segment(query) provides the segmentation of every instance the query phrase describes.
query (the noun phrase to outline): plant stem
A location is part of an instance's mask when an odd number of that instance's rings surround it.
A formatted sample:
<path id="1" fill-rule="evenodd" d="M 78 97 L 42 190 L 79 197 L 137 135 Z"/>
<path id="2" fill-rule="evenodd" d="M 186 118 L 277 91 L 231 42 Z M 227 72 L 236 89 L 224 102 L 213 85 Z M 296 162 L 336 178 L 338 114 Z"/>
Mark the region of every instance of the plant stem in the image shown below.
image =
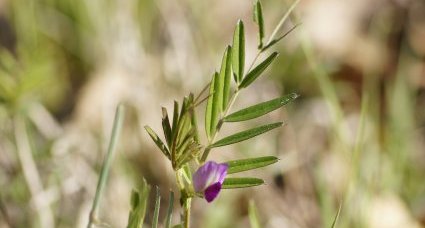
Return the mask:
<path id="1" fill-rule="evenodd" d="M 29 134 L 26 128 L 25 120 L 21 115 L 16 115 L 14 119 L 14 128 L 15 137 L 17 148 L 17 154 L 22 170 L 25 181 L 27 183 L 30 194 L 33 199 L 39 194 L 42 194 L 44 191 L 42 181 L 36 164 L 33 157 L 30 142 Z M 54 217 L 49 204 L 42 206 L 40 204 L 41 201 L 35 199 L 35 210 L 39 217 L 41 227 L 46 228 L 50 228 L 55 227 L 54 221 Z"/>
<path id="2" fill-rule="evenodd" d="M 247 71 L 247 72 L 251 72 L 250 71 L 258 58 L 263 51 L 262 49 L 258 51 L 254 59 L 250 65 L 250 66 Z"/>
<path id="3" fill-rule="evenodd" d="M 290 14 L 295 8 L 300 1 L 301 0 L 296 0 L 290 7 L 288 10 L 281 19 L 278 24 L 273 31 L 266 45 L 264 46 L 266 46 L 271 43 L 284 23 L 289 16 Z"/>
<path id="4" fill-rule="evenodd" d="M 124 111 L 124 106 L 120 104 L 117 108 L 114 121 L 111 137 L 107 153 L 103 163 L 100 175 L 97 185 L 96 192 L 92 207 L 90 214 L 88 223 L 87 228 L 92 228 L 97 221 L 98 211 L 99 209 L 100 199 L 104 189 L 109 172 L 110 166 L 112 162 L 113 155 L 116 148 L 116 145 L 122 128 Z"/>
<path id="5" fill-rule="evenodd" d="M 183 220 L 184 226 L 184 228 L 190 228 L 190 223 L 191 207 L 191 202 L 192 198 L 186 198 L 183 205 L 184 209 L 183 217 L 184 221 Z"/>
<path id="6" fill-rule="evenodd" d="M 190 226 L 190 219 L 191 201 L 192 197 L 189 193 L 188 190 L 183 182 L 182 177 L 182 173 L 181 169 L 177 171 L 176 172 L 176 178 L 177 186 L 179 187 L 181 195 L 180 198 L 180 202 L 182 202 L 183 212 L 182 218 L 182 222 L 184 226 L 184 228 L 189 228 Z"/>
<path id="7" fill-rule="evenodd" d="M 205 162 L 208 156 L 211 149 L 210 147 L 214 142 L 223 124 L 223 118 L 229 113 L 230 109 L 233 105 L 240 91 L 241 90 L 237 89 L 236 90 L 233 94 L 227 107 L 219 121 L 217 125 L 217 128 L 213 136 L 204 150 L 201 160 L 201 163 Z"/>

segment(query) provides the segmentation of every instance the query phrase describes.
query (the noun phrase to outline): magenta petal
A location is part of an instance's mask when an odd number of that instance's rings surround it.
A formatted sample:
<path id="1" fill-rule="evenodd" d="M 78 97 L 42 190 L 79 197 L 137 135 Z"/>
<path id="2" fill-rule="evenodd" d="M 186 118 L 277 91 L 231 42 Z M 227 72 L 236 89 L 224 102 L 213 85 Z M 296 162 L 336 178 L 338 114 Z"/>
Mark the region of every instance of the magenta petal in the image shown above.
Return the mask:
<path id="1" fill-rule="evenodd" d="M 196 192 L 204 192 L 205 189 L 218 182 L 221 184 L 223 183 L 224 179 L 227 174 L 228 165 L 226 164 L 219 164 L 213 161 L 208 161 L 210 162 L 207 162 L 196 171 L 193 176 L 193 185 Z"/>
<path id="2" fill-rule="evenodd" d="M 205 199 L 206 199 L 208 203 L 212 202 L 218 195 L 221 189 L 222 184 L 219 182 L 216 183 L 210 186 L 206 189 L 204 193 Z"/>

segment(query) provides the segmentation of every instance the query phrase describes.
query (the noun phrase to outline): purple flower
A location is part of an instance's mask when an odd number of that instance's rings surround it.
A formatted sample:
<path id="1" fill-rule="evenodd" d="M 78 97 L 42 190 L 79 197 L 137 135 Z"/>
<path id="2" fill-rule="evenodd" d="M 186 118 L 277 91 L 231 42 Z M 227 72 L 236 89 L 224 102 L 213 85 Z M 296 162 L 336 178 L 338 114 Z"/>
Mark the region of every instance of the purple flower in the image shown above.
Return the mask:
<path id="1" fill-rule="evenodd" d="M 218 195 L 221 189 L 224 179 L 227 174 L 228 164 L 219 164 L 213 161 L 207 162 L 196 171 L 193 176 L 193 183 L 195 191 L 199 193 L 203 193 L 206 200 L 209 202 L 213 201 Z"/>

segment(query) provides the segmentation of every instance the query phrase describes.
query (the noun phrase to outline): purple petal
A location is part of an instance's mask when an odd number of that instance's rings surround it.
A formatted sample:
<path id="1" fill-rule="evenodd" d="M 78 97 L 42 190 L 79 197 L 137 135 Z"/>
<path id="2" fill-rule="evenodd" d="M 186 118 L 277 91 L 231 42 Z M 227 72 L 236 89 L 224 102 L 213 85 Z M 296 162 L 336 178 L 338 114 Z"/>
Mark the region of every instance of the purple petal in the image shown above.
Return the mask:
<path id="1" fill-rule="evenodd" d="M 228 165 L 226 164 L 219 164 L 213 161 L 208 161 L 210 162 L 207 162 L 196 171 L 193 176 L 193 182 L 194 188 L 196 192 L 202 192 L 210 186 L 218 182 L 220 185 L 223 183 L 224 179 L 227 174 Z"/>
<path id="2" fill-rule="evenodd" d="M 224 164 L 219 164 L 217 168 L 217 182 L 219 182 L 221 186 L 222 185 L 227 174 L 228 166 L 227 164 L 223 163 Z"/>
<path id="3" fill-rule="evenodd" d="M 222 184 L 220 182 L 216 182 L 216 183 L 210 186 L 206 189 L 204 194 L 206 199 L 208 203 L 212 202 L 218 195 L 221 189 Z"/>

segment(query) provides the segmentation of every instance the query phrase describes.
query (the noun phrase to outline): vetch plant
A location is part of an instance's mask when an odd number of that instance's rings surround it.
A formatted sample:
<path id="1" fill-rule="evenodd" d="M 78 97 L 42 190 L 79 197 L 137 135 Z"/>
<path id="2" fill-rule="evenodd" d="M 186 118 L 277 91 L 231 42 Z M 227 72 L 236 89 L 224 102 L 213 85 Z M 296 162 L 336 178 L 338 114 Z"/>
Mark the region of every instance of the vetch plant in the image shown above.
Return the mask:
<path id="1" fill-rule="evenodd" d="M 208 161 L 209 154 L 213 149 L 241 142 L 260 135 L 281 126 L 283 122 L 271 123 L 256 127 L 224 137 L 219 138 L 219 133 L 223 125 L 228 122 L 238 122 L 250 120 L 264 115 L 277 109 L 296 99 L 298 95 L 294 93 L 264 102 L 233 112 L 231 109 L 239 94 L 246 89 L 259 78 L 278 56 L 277 52 L 271 53 L 261 62 L 256 65 L 259 56 L 285 37 L 295 26 L 288 32 L 278 38 L 274 38 L 286 19 L 299 1 L 294 2 L 288 11 L 282 18 L 267 42 L 263 41 L 265 35 L 261 1 L 257 0 L 254 3 L 254 20 L 258 26 L 258 53 L 249 67 L 245 69 L 245 39 L 244 24 L 240 19 L 237 23 L 233 37 L 233 43 L 226 48 L 223 55 L 220 71 L 213 73 L 211 81 L 196 97 L 192 92 L 180 102 L 175 101 L 171 116 L 166 108 L 162 108 L 162 129 L 165 141 L 161 139 L 155 131 L 146 125 L 145 129 L 160 151 L 169 161 L 175 173 L 176 183 L 180 193 L 180 203 L 182 208 L 181 221 L 176 227 L 190 227 L 190 220 L 192 200 L 196 198 L 203 198 L 210 203 L 218 197 L 221 190 L 258 186 L 264 183 L 263 179 L 252 177 L 227 177 L 233 174 L 267 166 L 279 161 L 275 156 L 267 156 L 229 161 Z M 144 180 L 143 186 L 138 190 L 133 192 L 131 198 L 131 209 L 128 222 L 128 227 L 142 227 L 146 211 L 150 187 Z M 206 101 L 205 120 L 205 131 L 207 142 L 201 142 L 196 111 L 204 101 Z M 170 191 L 170 198 L 165 220 L 163 224 L 167 228 L 171 226 L 173 207 L 174 193 Z M 160 195 L 157 187 L 156 190 L 154 215 L 152 219 L 152 227 L 157 227 L 159 218 Z M 91 216 L 89 227 L 96 222 L 96 206 L 99 202 L 97 193 Z M 103 187 L 105 175 L 101 175 L 98 186 Z M 106 159 L 106 167 L 110 161 Z"/>

